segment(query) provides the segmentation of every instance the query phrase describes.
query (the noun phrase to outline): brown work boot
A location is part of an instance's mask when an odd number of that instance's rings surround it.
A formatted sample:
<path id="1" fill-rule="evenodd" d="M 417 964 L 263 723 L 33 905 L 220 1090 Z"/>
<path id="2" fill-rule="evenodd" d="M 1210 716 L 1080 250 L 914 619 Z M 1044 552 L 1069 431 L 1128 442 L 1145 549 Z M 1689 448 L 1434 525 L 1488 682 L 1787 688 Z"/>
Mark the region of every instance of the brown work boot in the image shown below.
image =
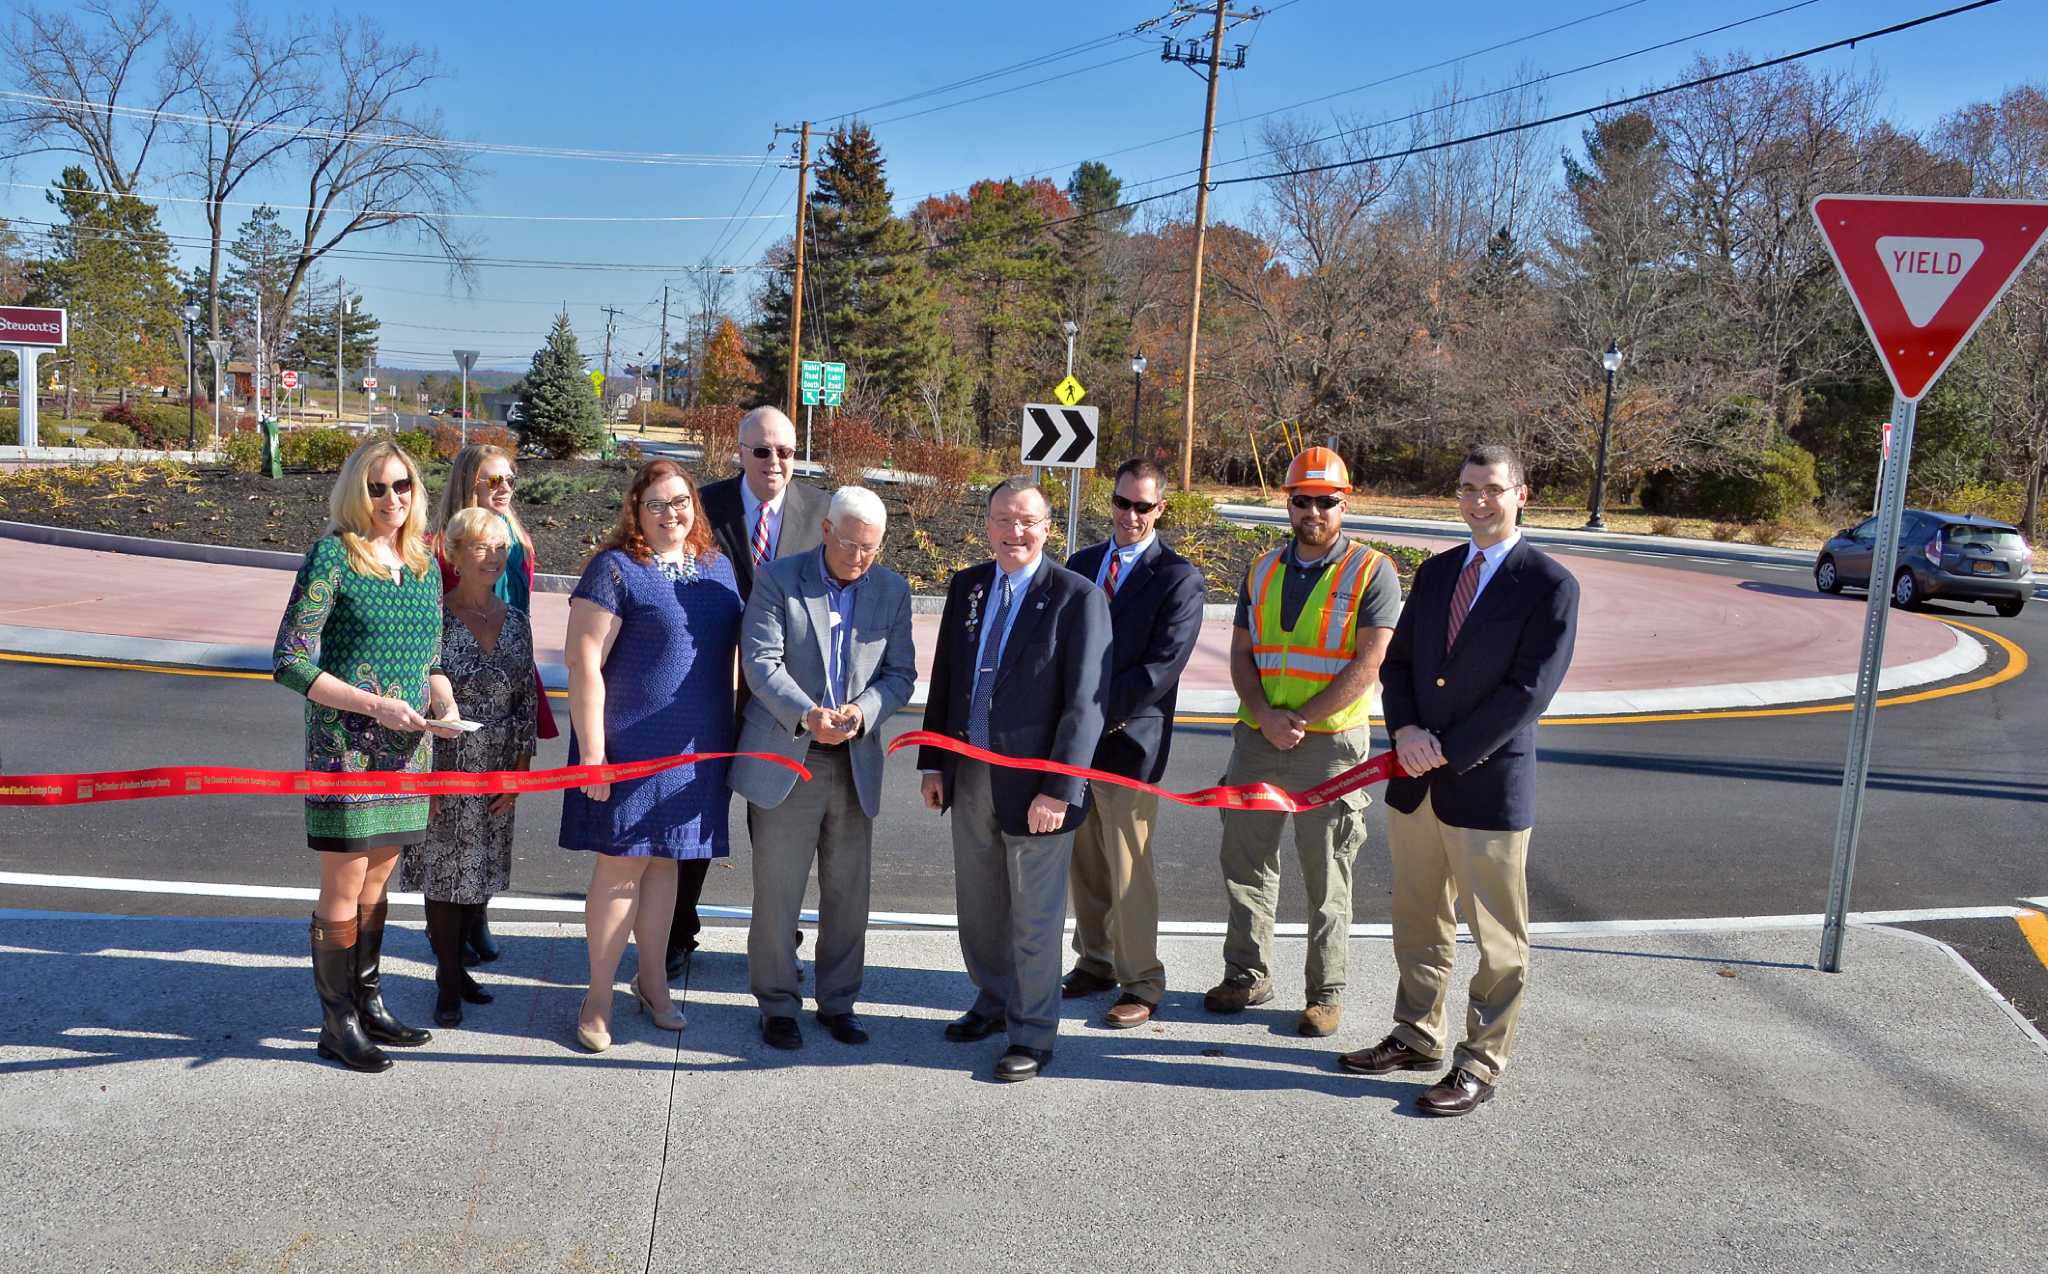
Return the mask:
<path id="1" fill-rule="evenodd" d="M 1297 1034 L 1310 1037 L 1326 1037 L 1335 1033 L 1339 1025 L 1341 1014 L 1340 1006 L 1333 1003 L 1309 1004 L 1302 1012 L 1297 1023 Z"/>
<path id="2" fill-rule="evenodd" d="M 1272 997 L 1271 981 L 1246 970 L 1230 973 L 1223 981 L 1204 994 L 1204 1006 L 1209 1012 L 1217 1014 L 1234 1014 L 1248 1007 L 1265 1003 Z"/>

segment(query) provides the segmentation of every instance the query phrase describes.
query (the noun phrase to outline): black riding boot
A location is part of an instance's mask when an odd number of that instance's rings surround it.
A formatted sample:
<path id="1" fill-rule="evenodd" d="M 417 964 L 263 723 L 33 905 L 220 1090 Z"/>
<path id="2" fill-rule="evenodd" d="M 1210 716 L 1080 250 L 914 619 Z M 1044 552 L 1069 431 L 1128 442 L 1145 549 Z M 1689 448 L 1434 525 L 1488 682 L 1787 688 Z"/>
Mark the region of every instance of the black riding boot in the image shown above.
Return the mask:
<path id="1" fill-rule="evenodd" d="M 373 906 L 359 911 L 359 929 L 356 951 L 355 985 L 357 1014 L 367 1035 L 380 1043 L 408 1047 L 425 1044 L 432 1039 L 430 1031 L 403 1025 L 384 1007 L 380 991 L 380 960 L 389 900 L 381 900 Z"/>
<path id="2" fill-rule="evenodd" d="M 358 921 L 324 922 L 315 914 L 310 925 L 311 954 L 316 988 L 322 1006 L 323 1018 L 317 1049 L 319 1056 L 335 1060 L 354 1070 L 372 1073 L 388 1070 L 393 1063 L 366 1035 L 355 1006 Z"/>
<path id="3" fill-rule="evenodd" d="M 471 1004 L 491 1004 L 495 997 L 484 988 L 463 968 L 460 972 L 460 998 Z M 488 942 L 488 933 L 484 925 L 483 917 L 487 904 L 463 904 L 460 909 L 464 914 L 462 931 L 473 938 L 478 931 L 483 931 Z M 499 953 L 494 946 L 490 958 L 495 960 Z"/>
<path id="4" fill-rule="evenodd" d="M 486 914 L 487 904 L 466 907 L 464 942 L 473 959 L 465 957 L 464 964 L 489 963 L 497 960 L 502 955 L 488 927 Z"/>
<path id="5" fill-rule="evenodd" d="M 434 1016 L 437 1027 L 459 1026 L 462 1020 L 461 998 L 462 986 L 467 977 L 462 965 L 463 929 L 463 908 L 458 904 L 427 899 L 425 903 L 427 935 L 436 959 L 436 979 L 437 993 Z"/>

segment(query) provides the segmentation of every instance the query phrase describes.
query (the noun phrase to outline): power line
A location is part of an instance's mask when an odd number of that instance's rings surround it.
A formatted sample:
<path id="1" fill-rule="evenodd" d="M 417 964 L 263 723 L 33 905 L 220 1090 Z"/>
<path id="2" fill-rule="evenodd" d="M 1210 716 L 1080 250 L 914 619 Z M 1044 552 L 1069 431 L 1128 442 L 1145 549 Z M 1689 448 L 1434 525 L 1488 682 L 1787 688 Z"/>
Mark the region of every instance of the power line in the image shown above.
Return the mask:
<path id="1" fill-rule="evenodd" d="M 1151 49 L 1142 49 L 1133 53 L 1083 67 L 1040 78 L 1028 83 L 1008 87 L 876 121 L 873 126 L 877 127 L 916 118 L 1020 91 L 1037 88 L 1056 81 L 1152 55 Z"/>
<path id="2" fill-rule="evenodd" d="M 282 204 L 268 201 L 252 202 L 223 200 L 218 206 L 249 209 L 266 208 L 281 212 L 324 212 L 343 217 L 386 217 L 408 219 L 418 218 L 439 220 L 458 219 L 535 222 L 657 223 L 706 223 L 754 219 L 700 215 L 646 216 L 602 216 L 423 211 L 400 209 L 351 209 Z M 213 201 L 203 197 L 132 193 L 124 195 L 88 187 L 77 188 L 0 180 L 0 188 L 52 191 L 64 193 L 133 198 L 157 206 L 167 203 L 211 205 Z"/>

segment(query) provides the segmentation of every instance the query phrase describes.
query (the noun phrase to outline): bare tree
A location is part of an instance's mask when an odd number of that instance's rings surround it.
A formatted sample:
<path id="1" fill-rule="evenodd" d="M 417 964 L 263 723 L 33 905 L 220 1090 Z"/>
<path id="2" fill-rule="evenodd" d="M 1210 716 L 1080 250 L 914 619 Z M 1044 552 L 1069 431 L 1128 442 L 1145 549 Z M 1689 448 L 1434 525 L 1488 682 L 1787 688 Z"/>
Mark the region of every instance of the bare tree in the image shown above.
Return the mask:
<path id="1" fill-rule="evenodd" d="M 337 16 L 319 37 L 315 52 L 327 82 L 293 152 L 303 167 L 305 202 L 298 257 L 284 298 L 288 311 L 319 260 L 355 236 L 405 226 L 438 251 L 456 277 L 467 283 L 473 279 L 472 245 L 451 226 L 448 215 L 468 203 L 477 171 L 468 154 L 447 136 L 437 111 L 413 104 L 443 77 L 434 53 L 417 45 L 388 42 L 379 27 L 365 18 L 351 23 Z"/>
<path id="2" fill-rule="evenodd" d="M 308 61 L 316 40 L 312 30 L 299 24 L 274 34 L 240 2 L 224 39 L 217 40 L 211 31 L 185 31 L 174 39 L 169 59 L 176 78 L 189 86 L 199 118 L 183 121 L 178 132 L 188 159 L 187 179 L 203 192 L 209 235 L 208 286 L 208 331 L 213 338 L 221 335 L 220 280 L 229 202 L 247 178 L 277 163 L 301 138 L 318 99 L 319 87 Z"/>
<path id="3" fill-rule="evenodd" d="M 189 83 L 175 64 L 160 63 L 153 84 L 141 86 L 146 64 L 166 45 L 180 38 L 176 20 L 159 0 L 87 0 L 80 4 L 52 10 L 20 9 L 0 48 L 14 72 L 14 86 L 0 124 L 10 140 L 9 160 L 45 152 L 81 156 L 104 189 L 115 194 L 134 194 L 153 145 L 164 130 L 164 113 L 188 96 Z"/>

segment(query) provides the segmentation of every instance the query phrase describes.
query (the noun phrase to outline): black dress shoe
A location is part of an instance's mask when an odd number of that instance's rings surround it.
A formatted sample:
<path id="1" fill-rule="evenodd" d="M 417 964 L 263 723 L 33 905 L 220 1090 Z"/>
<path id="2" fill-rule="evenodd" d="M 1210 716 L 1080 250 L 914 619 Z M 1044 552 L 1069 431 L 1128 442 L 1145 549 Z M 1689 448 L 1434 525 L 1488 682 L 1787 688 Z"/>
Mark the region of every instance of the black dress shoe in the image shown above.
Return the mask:
<path id="1" fill-rule="evenodd" d="M 1384 1074 L 1399 1070 L 1435 1070 L 1442 1062 L 1442 1058 L 1425 1055 L 1391 1034 L 1375 1046 L 1341 1054 L 1338 1060 L 1341 1068 L 1354 1073 L 1372 1075 Z"/>
<path id="2" fill-rule="evenodd" d="M 850 1012 L 831 1014 L 820 1013 L 816 1015 L 819 1023 L 825 1026 L 836 1041 L 848 1045 L 862 1045 L 869 1042 L 869 1036 L 854 1013 Z"/>
<path id="3" fill-rule="evenodd" d="M 665 959 L 665 979 L 671 983 L 683 980 L 688 966 L 690 956 L 695 948 L 693 944 L 679 948 L 671 948 L 667 951 Z"/>
<path id="4" fill-rule="evenodd" d="M 1038 1049 L 1020 1045 L 1012 1045 L 997 1061 L 993 1074 L 994 1079 L 1003 1082 L 1017 1082 L 1034 1078 L 1049 1064 L 1052 1057 L 1052 1049 Z"/>
<path id="5" fill-rule="evenodd" d="M 948 1024 L 944 1030 L 945 1038 L 955 1042 L 976 1042 L 1004 1029 L 1005 1021 L 1001 1015 L 988 1016 L 973 1010 L 969 1011 Z"/>
<path id="6" fill-rule="evenodd" d="M 1494 1085 L 1487 1083 L 1461 1067 L 1454 1067 L 1444 1078 L 1423 1091 L 1417 1099 L 1417 1106 L 1425 1115 L 1446 1117 L 1463 1116 L 1494 1096 Z"/>
<path id="7" fill-rule="evenodd" d="M 1104 977 L 1077 967 L 1062 979 L 1061 989 L 1063 998 L 1081 998 L 1116 989 L 1119 985 L 1114 978 Z"/>
<path id="8" fill-rule="evenodd" d="M 761 1021 L 762 1038 L 769 1046 L 787 1051 L 802 1048 L 802 1038 L 796 1018 L 783 1016 L 764 1016 Z"/>

